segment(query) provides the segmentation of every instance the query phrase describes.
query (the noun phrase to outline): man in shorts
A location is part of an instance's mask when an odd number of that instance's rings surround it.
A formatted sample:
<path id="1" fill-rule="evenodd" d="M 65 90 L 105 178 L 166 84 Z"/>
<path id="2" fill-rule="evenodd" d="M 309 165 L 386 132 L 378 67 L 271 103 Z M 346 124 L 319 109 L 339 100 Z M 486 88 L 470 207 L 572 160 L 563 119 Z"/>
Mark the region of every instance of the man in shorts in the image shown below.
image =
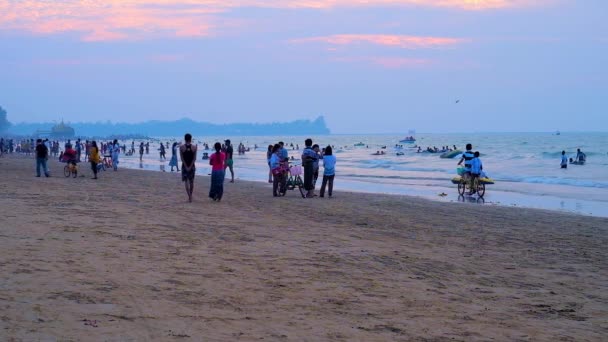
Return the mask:
<path id="1" fill-rule="evenodd" d="M 180 155 L 182 162 L 182 180 L 185 184 L 185 188 L 188 195 L 189 202 L 192 202 L 193 189 L 194 185 L 195 169 L 195 165 L 197 149 L 197 146 L 192 144 L 192 138 L 191 134 L 187 133 L 184 138 L 186 144 L 180 145 Z"/>
<path id="2" fill-rule="evenodd" d="M 227 168 L 229 168 L 231 175 L 231 183 L 234 183 L 233 159 L 233 148 L 230 140 L 225 140 L 225 147 L 226 161 L 224 170 Z"/>

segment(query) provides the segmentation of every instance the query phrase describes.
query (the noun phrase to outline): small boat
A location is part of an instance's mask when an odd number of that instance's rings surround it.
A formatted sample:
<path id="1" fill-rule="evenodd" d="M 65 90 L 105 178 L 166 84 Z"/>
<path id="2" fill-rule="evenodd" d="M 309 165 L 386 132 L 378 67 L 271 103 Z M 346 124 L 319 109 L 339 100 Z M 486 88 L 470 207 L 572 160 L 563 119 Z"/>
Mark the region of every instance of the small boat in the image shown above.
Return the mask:
<path id="1" fill-rule="evenodd" d="M 416 139 L 412 136 L 408 136 L 410 137 L 407 137 L 399 141 L 399 143 L 412 143 L 416 142 Z"/>
<path id="2" fill-rule="evenodd" d="M 490 178 L 485 177 L 483 178 L 479 178 L 480 183 L 485 185 L 494 184 L 495 184 L 495 182 L 494 180 Z M 457 176 L 453 178 L 452 178 L 451 182 L 454 184 L 457 184 L 461 182 L 462 177 L 461 176 Z"/>
<path id="3" fill-rule="evenodd" d="M 364 143 L 360 142 L 359 143 L 355 143 L 354 146 L 357 147 L 364 147 L 365 145 Z"/>
<path id="4" fill-rule="evenodd" d="M 440 155 L 440 158 L 444 158 L 444 159 L 448 158 L 453 158 L 459 155 L 460 154 L 462 154 L 462 151 L 458 150 L 452 150 L 454 151 L 449 151 L 445 152 Z"/>

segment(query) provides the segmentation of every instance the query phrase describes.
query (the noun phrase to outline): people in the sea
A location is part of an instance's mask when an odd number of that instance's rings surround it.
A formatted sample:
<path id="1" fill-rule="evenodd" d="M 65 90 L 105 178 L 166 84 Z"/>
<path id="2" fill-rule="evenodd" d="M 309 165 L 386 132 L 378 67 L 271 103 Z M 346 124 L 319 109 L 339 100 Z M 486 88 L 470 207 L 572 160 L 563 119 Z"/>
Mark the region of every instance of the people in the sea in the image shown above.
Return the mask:
<path id="1" fill-rule="evenodd" d="M 566 169 L 568 165 L 568 159 L 565 154 L 567 152 L 563 151 L 562 150 L 561 159 L 561 164 L 560 164 L 562 169 Z"/>
<path id="2" fill-rule="evenodd" d="M 579 149 L 577 149 L 576 161 L 583 163 L 586 161 L 586 157 L 585 153 L 582 152 L 579 147 Z"/>
<path id="3" fill-rule="evenodd" d="M 309 138 L 305 140 L 305 147 L 302 153 L 302 164 L 304 172 L 304 189 L 307 191 L 306 196 L 308 199 L 314 197 L 314 185 L 313 181 L 314 177 L 314 163 L 318 158 L 317 154 L 312 147 L 313 141 Z"/>
<path id="4" fill-rule="evenodd" d="M 224 167 L 229 169 L 231 174 L 231 183 L 234 183 L 234 179 L 233 158 L 233 148 L 229 139 L 225 140 L 225 154 L 226 160 L 225 165 Z"/>
<path id="5" fill-rule="evenodd" d="M 182 162 L 182 181 L 184 181 L 186 190 L 188 197 L 189 202 L 192 202 L 193 191 L 194 185 L 196 153 L 197 153 L 197 146 L 192 144 L 192 138 L 191 134 L 187 133 L 184 137 L 185 143 L 180 146 L 180 155 Z"/>
<path id="6" fill-rule="evenodd" d="M 211 181 L 210 189 L 209 193 L 209 197 L 215 201 L 221 201 L 223 194 L 224 181 L 225 173 L 225 162 L 227 157 L 225 153 L 221 151 L 222 148 L 221 143 L 217 142 L 213 145 L 216 152 L 211 155 L 209 159 L 209 164 L 212 166 Z"/>
<path id="7" fill-rule="evenodd" d="M 328 145 L 324 150 L 323 161 L 324 170 L 322 183 L 320 191 L 320 197 L 324 197 L 326 186 L 328 186 L 328 196 L 332 197 L 335 172 L 336 158 L 333 154 L 332 147 Z"/>
<path id="8" fill-rule="evenodd" d="M 41 168 L 44 173 L 45 177 L 49 177 L 50 175 L 47 167 L 48 155 L 48 148 L 43 144 L 41 139 L 37 139 L 36 144 L 35 150 L 36 154 L 36 173 L 37 173 L 36 177 L 41 177 Z"/>
<path id="9" fill-rule="evenodd" d="M 174 166 L 177 170 L 175 171 L 179 172 L 180 170 L 178 164 L 177 155 L 178 147 L 178 143 L 176 142 L 174 142 L 172 146 L 172 154 L 171 159 L 169 165 L 171 168 L 171 172 L 173 172 L 173 171 Z"/>
<path id="10" fill-rule="evenodd" d="M 96 141 L 92 141 L 88 152 L 89 156 L 89 161 L 91 165 L 91 170 L 93 171 L 93 175 L 92 179 L 98 179 L 97 175 L 98 173 L 98 164 L 101 160 L 100 159 L 99 149 L 97 145 Z"/>

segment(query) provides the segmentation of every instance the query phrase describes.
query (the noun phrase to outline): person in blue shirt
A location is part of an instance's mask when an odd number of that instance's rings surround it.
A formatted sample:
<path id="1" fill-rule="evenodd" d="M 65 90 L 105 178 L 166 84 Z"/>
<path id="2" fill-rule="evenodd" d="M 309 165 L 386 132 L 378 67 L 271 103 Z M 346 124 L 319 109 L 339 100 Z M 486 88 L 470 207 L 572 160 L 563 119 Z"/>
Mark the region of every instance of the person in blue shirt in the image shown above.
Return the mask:
<path id="1" fill-rule="evenodd" d="M 332 197 L 334 177 L 335 177 L 335 172 L 336 158 L 333 154 L 332 147 L 328 145 L 325 149 L 323 157 L 323 162 L 324 170 L 322 183 L 320 191 L 320 197 L 324 197 L 326 185 L 328 185 L 328 196 Z"/>
<path id="2" fill-rule="evenodd" d="M 568 163 L 568 159 L 565 154 L 565 151 L 562 151 L 561 160 L 561 164 L 560 164 L 562 169 L 567 169 Z"/>
<path id="3" fill-rule="evenodd" d="M 284 193 L 284 172 L 281 166 L 282 161 L 280 156 L 281 152 L 281 148 L 280 144 L 276 144 L 272 147 L 271 154 L 269 160 L 269 166 L 271 170 L 273 177 L 272 179 L 273 183 L 273 196 L 275 197 L 279 196 L 279 193 Z"/>
<path id="4" fill-rule="evenodd" d="M 483 167 L 481 160 L 479 158 L 480 154 L 477 150 L 474 154 L 474 157 L 471 161 L 471 166 L 470 170 L 471 176 L 471 184 L 470 188 L 471 190 L 470 194 L 473 194 L 477 191 L 474 187 L 474 179 L 479 178 L 481 173 L 482 173 Z"/>
<path id="5" fill-rule="evenodd" d="M 279 156 L 281 159 L 281 161 L 285 161 L 289 160 L 289 157 L 288 152 L 286 148 L 284 148 L 284 142 L 280 141 L 279 143 L 280 147 L 280 151 Z"/>

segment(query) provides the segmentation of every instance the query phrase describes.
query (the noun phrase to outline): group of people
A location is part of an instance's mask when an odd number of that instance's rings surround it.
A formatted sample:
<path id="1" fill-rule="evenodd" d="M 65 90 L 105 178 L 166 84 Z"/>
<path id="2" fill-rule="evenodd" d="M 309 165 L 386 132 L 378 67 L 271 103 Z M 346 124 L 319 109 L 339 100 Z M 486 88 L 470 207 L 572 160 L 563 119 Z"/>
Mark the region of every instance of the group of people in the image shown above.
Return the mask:
<path id="1" fill-rule="evenodd" d="M 464 163 L 464 172 L 462 176 L 470 182 L 470 190 L 469 195 L 475 194 L 476 190 L 473 185 L 476 178 L 481 178 L 483 171 L 483 165 L 479 157 L 480 155 L 479 151 L 472 152 L 472 144 L 466 144 L 466 149 L 457 165 L 460 165 Z"/>
<path id="2" fill-rule="evenodd" d="M 303 170 L 303 186 L 306 191 L 306 198 L 316 197 L 315 190 L 320 171 L 320 162 L 323 161 L 322 183 L 319 196 L 324 197 L 327 188 L 330 198 L 333 194 L 333 187 L 335 172 L 336 158 L 330 145 L 322 149 L 310 139 L 306 139 L 304 148 L 300 157 Z M 102 163 L 102 156 L 110 157 L 113 169 L 118 171 L 119 157 L 120 153 L 126 151 L 126 146 L 121 146 L 117 140 L 99 144 L 94 140 L 81 142 L 79 138 L 73 143 L 68 139 L 64 146 L 64 150 L 59 157 L 60 161 L 76 165 L 82 160 L 81 153 L 86 150 L 84 160 L 90 163 L 93 174 L 92 179 L 98 179 L 99 164 Z M 227 170 L 232 174 L 230 182 L 234 182 L 233 155 L 233 148 L 230 140 L 225 140 L 223 144 L 216 142 L 213 146 L 214 152 L 208 158 L 211 169 L 211 184 L 208 196 L 215 201 L 221 201 L 224 191 L 223 186 Z M 171 148 L 172 156 L 169 165 L 181 172 L 189 202 L 192 202 L 196 169 L 197 145 L 192 144 L 192 134 L 185 134 L 183 144 L 174 141 Z M 269 182 L 273 183 L 273 195 L 277 197 L 279 192 L 285 192 L 285 184 L 289 170 L 289 162 L 296 160 L 292 155 L 291 159 L 283 141 L 269 146 L 267 158 L 269 167 Z M 50 177 L 47 161 L 51 154 L 47 141 L 38 138 L 35 142 L 34 152 L 36 156 L 36 177 Z M 7 148 L 7 143 L 3 138 L 0 142 L 0 150 Z M 146 145 L 142 142 L 140 146 L 140 155 L 144 153 Z M 165 146 L 161 142 L 161 158 Z M 178 164 L 178 153 L 181 160 L 181 170 Z M 239 144 L 239 150 L 244 145 Z"/>
<path id="3" fill-rule="evenodd" d="M 215 201 L 221 201 L 223 194 L 223 188 L 226 169 L 230 169 L 232 178 L 230 182 L 234 182 L 233 159 L 233 149 L 230 140 L 226 140 L 224 145 L 218 142 L 214 143 L 214 148 L 215 152 L 209 157 L 209 164 L 212 168 L 211 173 L 211 184 L 208 197 Z M 192 143 L 192 135 L 188 133 L 184 137 L 184 143 L 179 148 L 179 152 L 182 163 L 182 180 L 184 183 L 189 202 L 192 202 L 193 196 L 195 174 L 196 174 L 197 145 Z M 176 149 L 177 143 L 174 143 L 173 148 Z M 178 161 L 172 158 L 172 163 Z"/>
<path id="4" fill-rule="evenodd" d="M 568 166 L 569 162 L 573 164 L 578 164 L 583 165 L 586 161 L 586 154 L 582 152 L 579 148 L 575 157 L 576 158 L 570 158 L 569 160 L 564 149 L 561 154 L 561 160 L 560 165 L 562 169 L 566 169 Z"/>
<path id="5" fill-rule="evenodd" d="M 304 175 L 303 186 L 306 193 L 305 197 L 310 198 L 315 197 L 315 188 L 319 173 L 319 164 L 322 159 L 324 168 L 322 183 L 319 196 L 324 198 L 326 186 L 328 189 L 328 196 L 332 197 L 335 172 L 336 158 L 333 154 L 332 147 L 329 145 L 321 150 L 318 144 L 313 144 L 313 140 L 309 138 L 305 140 L 305 147 L 301 155 L 301 161 Z M 276 197 L 286 192 L 287 180 L 288 174 L 290 169 L 289 162 L 295 158 L 290 159 L 288 151 L 285 147 L 285 144 L 281 141 L 274 145 L 268 145 L 267 160 L 269 168 L 268 181 L 273 184 L 273 196 Z"/>

